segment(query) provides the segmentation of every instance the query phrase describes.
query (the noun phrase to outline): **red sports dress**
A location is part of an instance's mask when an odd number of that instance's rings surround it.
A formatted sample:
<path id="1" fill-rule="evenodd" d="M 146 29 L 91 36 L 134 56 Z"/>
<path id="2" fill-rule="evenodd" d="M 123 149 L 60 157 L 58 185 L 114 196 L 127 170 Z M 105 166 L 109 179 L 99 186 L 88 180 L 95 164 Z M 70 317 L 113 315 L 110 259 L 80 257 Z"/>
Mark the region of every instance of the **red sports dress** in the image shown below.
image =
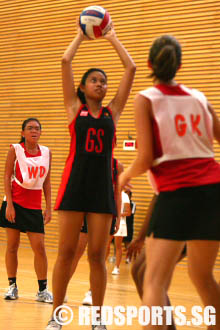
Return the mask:
<path id="1" fill-rule="evenodd" d="M 159 194 L 152 215 L 148 235 L 153 233 L 154 237 L 178 240 L 190 240 L 194 239 L 213 240 L 220 240 L 220 165 L 214 160 L 213 145 L 213 122 L 211 113 L 209 112 L 207 100 L 204 94 L 194 89 L 190 89 L 183 85 L 169 86 L 171 85 L 157 85 L 139 93 L 151 101 L 153 116 L 154 160 L 153 165 L 150 170 L 154 183 L 155 189 Z"/>

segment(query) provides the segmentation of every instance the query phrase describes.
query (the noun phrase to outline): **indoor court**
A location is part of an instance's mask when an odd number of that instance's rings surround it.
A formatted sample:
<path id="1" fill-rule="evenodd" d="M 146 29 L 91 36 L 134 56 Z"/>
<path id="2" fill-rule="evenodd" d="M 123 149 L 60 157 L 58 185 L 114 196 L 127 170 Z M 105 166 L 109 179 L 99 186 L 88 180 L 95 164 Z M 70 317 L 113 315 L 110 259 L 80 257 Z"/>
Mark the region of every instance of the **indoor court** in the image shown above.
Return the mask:
<path id="1" fill-rule="evenodd" d="M 87 0 L 0 0 L 0 188 L 0 205 L 4 195 L 4 172 L 6 156 L 10 145 L 19 142 L 22 122 L 29 117 L 37 117 L 42 124 L 42 135 L 39 143 L 49 147 L 53 156 L 51 174 L 52 196 L 52 205 L 54 205 L 61 180 L 62 173 L 69 150 L 69 135 L 63 99 L 61 76 L 61 59 L 64 51 L 76 34 L 75 22 L 83 8 L 93 5 L 103 6 L 109 11 L 118 37 L 131 55 L 137 67 L 135 78 L 129 98 L 117 127 L 117 145 L 114 152 L 114 157 L 121 161 L 126 169 L 137 154 L 136 150 L 125 150 L 123 142 L 133 140 L 135 145 L 136 135 L 133 110 L 134 98 L 138 91 L 151 86 L 152 80 L 149 76 L 150 72 L 147 67 L 147 53 L 152 42 L 158 35 L 167 34 L 174 35 L 181 42 L 183 49 L 183 61 L 181 69 L 177 74 L 178 81 L 191 87 L 202 90 L 220 118 L 220 0 L 214 0 L 128 0 L 123 1 L 113 0 Z M 8 284 L 5 262 L 6 238 L 4 229 L 0 227 L 0 330 L 44 330 L 51 315 L 52 305 L 35 301 L 38 286 L 33 264 L 33 253 L 26 235 L 22 234 L 18 257 L 18 268 L 17 281 L 20 299 L 13 301 L 4 301 L 4 294 Z M 105 98 L 106 104 L 117 88 L 123 68 L 113 49 L 106 41 L 95 40 L 81 45 L 75 59 L 77 63 L 76 84 L 79 84 L 81 75 L 90 67 L 101 67 L 108 75 L 109 92 Z M 131 264 L 126 264 L 124 254 L 120 267 L 120 275 L 112 275 L 113 263 L 107 262 L 108 281 L 104 304 L 108 306 L 140 306 L 140 301 L 130 272 Z M 74 313 L 74 319 L 68 326 L 63 326 L 63 330 L 91 330 L 91 326 L 78 326 L 78 309 L 89 287 L 89 268 L 86 252 L 80 261 L 75 273 L 68 286 L 68 305 Z M 185 306 L 187 320 L 191 318 L 191 307 L 202 304 L 187 274 L 186 257 L 176 268 L 169 292 L 172 306 Z M 136 236 L 144 220 L 153 192 L 145 174 L 132 180 L 132 198 L 137 206 L 134 225 L 134 237 Z M 52 220 L 46 227 L 45 241 L 48 261 L 48 278 L 49 290 L 52 291 L 52 272 L 57 254 L 58 235 L 57 212 L 53 211 Z M 109 325 L 107 330 L 138 330 L 143 328 L 135 318 L 133 325 Z M 217 281 L 220 282 L 220 250 L 214 270 Z M 205 324 L 198 326 L 177 326 L 177 330 L 207 329 Z M 215 160 L 220 161 L 220 146 L 214 143 Z"/>
<path id="2" fill-rule="evenodd" d="M 30 248 L 20 248 L 19 253 L 19 264 L 18 279 L 19 299 L 15 301 L 4 301 L 3 295 L 7 286 L 7 276 L 4 265 L 4 257 L 5 245 L 1 244 L 0 255 L 0 292 L 2 299 L 0 299 L 0 329 L 5 330 L 31 330 L 44 329 L 50 316 L 52 305 L 43 303 L 36 302 L 35 297 L 37 290 L 36 276 L 33 270 L 33 255 Z M 140 306 L 140 301 L 135 288 L 130 272 L 131 264 L 125 264 L 123 257 L 120 268 L 120 275 L 110 275 L 114 264 L 107 262 L 108 277 L 108 281 L 104 305 L 111 306 Z M 80 330 L 81 329 L 90 330 L 91 326 L 80 326 L 77 319 L 78 309 L 81 304 L 85 294 L 89 287 L 89 283 L 88 279 L 89 273 L 89 269 L 86 254 L 82 258 L 74 275 L 70 282 L 67 293 L 68 299 L 67 305 L 72 309 L 75 315 L 73 322 L 62 328 L 67 330 L 74 329 Z M 183 305 L 186 309 L 186 317 L 190 320 L 190 311 L 192 306 L 197 305 L 202 306 L 197 294 L 188 277 L 187 271 L 184 258 L 181 264 L 177 266 L 169 292 L 169 296 L 173 306 Z M 137 319 L 134 319 L 133 325 L 116 326 L 114 325 L 108 326 L 108 330 L 116 330 L 120 329 L 127 330 L 131 329 L 136 330 L 141 329 Z M 48 278 L 51 279 L 52 267 L 56 256 L 56 251 L 49 248 L 48 253 L 49 267 Z M 180 326 L 176 328 L 179 330 L 206 329 L 205 325 L 199 326 Z M 220 280 L 220 269 L 217 265 L 215 272 L 217 280 Z M 51 289 L 51 280 L 49 281 L 49 289 Z"/>

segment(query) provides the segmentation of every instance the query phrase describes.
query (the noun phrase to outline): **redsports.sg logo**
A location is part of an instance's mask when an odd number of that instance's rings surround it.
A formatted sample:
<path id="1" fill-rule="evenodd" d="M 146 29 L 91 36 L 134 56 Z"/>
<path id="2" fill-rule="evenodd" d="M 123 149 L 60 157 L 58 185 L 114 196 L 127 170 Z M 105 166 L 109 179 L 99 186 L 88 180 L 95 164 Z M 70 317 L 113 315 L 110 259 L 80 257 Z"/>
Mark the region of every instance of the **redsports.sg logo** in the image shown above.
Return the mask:
<path id="1" fill-rule="evenodd" d="M 80 306 L 78 310 L 78 325 L 86 326 L 89 325 L 98 325 L 102 324 L 109 325 L 115 325 L 120 327 L 126 325 L 128 326 L 138 322 L 142 327 L 149 324 L 154 325 L 172 325 L 172 317 L 173 317 L 175 324 L 179 326 L 197 326 L 204 325 L 208 326 L 216 324 L 216 312 L 214 306 L 208 306 L 204 307 L 198 306 L 193 306 L 189 312 L 184 306 L 153 306 L 150 308 L 147 306 L 135 307 L 137 306 L 103 306 L 100 312 L 100 306 L 94 306 L 90 307 L 86 306 Z M 54 312 L 53 316 L 57 323 L 61 325 L 66 325 L 71 323 L 74 319 L 74 314 L 72 309 L 66 305 L 58 306 Z"/>

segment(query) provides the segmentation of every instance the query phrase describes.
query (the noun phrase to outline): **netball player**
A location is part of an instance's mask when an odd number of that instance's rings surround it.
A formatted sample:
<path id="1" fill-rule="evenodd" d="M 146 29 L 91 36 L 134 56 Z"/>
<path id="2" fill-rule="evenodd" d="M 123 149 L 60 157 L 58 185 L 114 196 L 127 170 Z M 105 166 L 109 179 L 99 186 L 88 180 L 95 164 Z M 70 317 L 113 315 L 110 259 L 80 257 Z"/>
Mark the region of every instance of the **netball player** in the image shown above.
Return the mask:
<path id="1" fill-rule="evenodd" d="M 107 91 L 107 77 L 104 71 L 98 68 L 89 69 L 83 76 L 79 88 L 75 90 L 74 75 L 72 69 L 72 61 L 82 41 L 87 39 L 79 27 L 78 33 L 65 52 L 62 61 L 62 71 L 64 102 L 67 114 L 71 139 L 70 151 L 64 172 L 55 207 L 59 214 L 59 226 L 60 230 L 58 255 L 54 269 L 53 276 L 54 309 L 62 304 L 70 277 L 71 266 L 77 246 L 81 228 L 85 214 L 87 215 L 88 229 L 88 257 L 91 271 L 90 280 L 93 302 L 97 306 L 102 306 L 106 287 L 106 272 L 105 259 L 106 251 L 112 219 L 112 215 L 116 214 L 116 206 L 113 188 L 112 173 L 112 152 L 115 136 L 115 128 L 129 95 L 136 69 L 135 64 L 117 37 L 113 28 L 103 37 L 110 42 L 120 58 L 125 70 L 115 96 L 105 107 L 101 105 Z M 60 325 L 52 318 L 49 323 L 47 329 L 60 329 Z M 92 330 L 106 329 L 105 325 L 93 326 Z"/>
<path id="2" fill-rule="evenodd" d="M 220 329 L 220 289 L 212 273 L 219 247 L 220 231 L 220 165 L 214 160 L 213 145 L 213 135 L 220 144 L 220 123 L 212 107 L 208 102 L 204 94 L 199 91 L 177 83 L 174 78 L 181 65 L 181 47 L 178 41 L 172 36 L 164 35 L 155 40 L 150 50 L 149 62 L 154 80 L 154 86 L 139 93 L 135 99 L 135 111 L 138 145 L 138 153 L 136 158 L 129 168 L 120 175 L 119 180 L 122 189 L 131 178 L 139 175 L 149 169 L 155 180 L 159 194 L 152 213 L 146 244 L 146 251 L 147 269 L 145 274 L 144 285 L 143 304 L 149 306 L 166 306 L 166 293 L 177 261 L 185 243 L 187 241 L 188 268 L 189 274 L 205 306 L 214 306 L 216 310 L 216 325 L 212 325 L 212 329 Z M 143 329 L 155 329 L 155 325 L 149 324 Z M 165 320 L 163 326 L 158 326 L 161 330 L 166 328 Z"/>
<path id="3" fill-rule="evenodd" d="M 70 274 L 70 278 L 72 277 L 75 272 L 77 266 L 79 261 L 86 249 L 88 241 L 88 228 L 86 216 L 85 215 L 84 219 L 80 234 L 76 252 L 73 260 Z M 117 180 L 118 176 L 123 170 L 123 164 L 119 161 L 114 158 L 113 161 L 113 176 L 114 190 L 117 189 Z M 118 229 L 119 224 L 116 224 L 116 219 L 117 218 L 113 217 L 111 226 L 110 233 L 111 240 L 109 241 L 109 245 L 107 248 L 106 257 L 106 261 L 108 256 L 110 248 L 110 244 L 113 237 L 113 235 Z M 90 288 L 86 293 L 82 303 L 84 305 L 92 305 L 92 293 Z"/>
<path id="4" fill-rule="evenodd" d="M 132 241 L 128 247 L 127 256 L 130 260 L 134 259 L 131 271 L 133 279 L 135 283 L 138 294 L 141 299 L 143 298 L 143 288 L 144 274 L 146 271 L 147 263 L 145 255 L 145 250 L 144 246 L 145 240 L 147 234 L 149 223 L 154 205 L 157 197 L 154 195 L 147 211 L 146 217 L 140 230 L 136 238 L 132 240 Z M 181 261 L 186 255 L 186 246 L 185 246 L 177 262 Z M 174 330 L 176 329 L 173 319 L 172 324 L 168 326 L 168 330 Z M 170 301 L 168 296 L 166 296 L 166 305 L 170 307 Z"/>
<path id="5" fill-rule="evenodd" d="M 132 199 L 132 191 L 126 190 L 128 191 L 125 191 L 128 195 L 130 202 L 131 213 L 130 216 L 126 216 L 127 232 L 127 236 L 123 238 L 123 240 L 126 250 L 128 246 L 129 245 L 133 238 L 134 224 L 134 217 L 136 210 L 136 204 Z M 129 257 L 128 259 L 127 257 L 125 263 L 130 263 Z"/>
<path id="6" fill-rule="evenodd" d="M 44 242 L 44 227 L 51 219 L 51 194 L 50 173 L 51 155 L 50 150 L 46 147 L 38 144 L 41 133 L 41 125 L 37 118 L 29 118 L 22 123 L 22 138 L 20 143 L 11 145 L 6 161 L 4 178 L 6 198 L 2 205 L 0 220 L 0 226 L 5 227 L 7 236 L 6 265 L 9 283 L 9 287 L 5 296 L 5 300 L 14 300 L 18 298 L 18 292 L 16 280 L 18 264 L 17 255 L 20 239 L 20 232 L 27 233 L 34 255 L 34 265 L 36 274 L 38 279 L 39 289 L 36 300 L 41 302 L 52 303 L 53 300 L 52 295 L 47 289 L 47 259 Z M 46 208 L 43 215 L 41 209 L 42 193 L 43 189 L 46 203 Z"/>
<path id="7" fill-rule="evenodd" d="M 120 223 L 118 231 L 114 234 L 116 253 L 116 261 L 114 269 L 112 271 L 112 275 L 117 275 L 121 274 L 119 269 L 122 257 L 122 244 L 123 238 L 127 236 L 127 231 L 126 216 L 130 216 L 131 213 L 130 202 L 128 195 L 123 190 L 121 200 L 122 200 L 121 207 L 121 214 Z"/>

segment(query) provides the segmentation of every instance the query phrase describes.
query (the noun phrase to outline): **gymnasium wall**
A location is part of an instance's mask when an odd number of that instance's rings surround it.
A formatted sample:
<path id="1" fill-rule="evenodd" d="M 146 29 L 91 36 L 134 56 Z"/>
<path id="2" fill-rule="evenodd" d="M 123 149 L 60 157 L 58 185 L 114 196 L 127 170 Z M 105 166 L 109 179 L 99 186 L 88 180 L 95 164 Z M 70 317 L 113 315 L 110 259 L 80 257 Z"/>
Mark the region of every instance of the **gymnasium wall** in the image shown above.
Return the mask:
<path id="1" fill-rule="evenodd" d="M 46 145 L 50 148 L 53 154 L 52 172 L 51 176 L 52 184 L 52 198 L 54 204 L 66 157 L 69 149 L 69 139 L 66 116 L 64 110 L 61 83 L 61 60 L 64 50 L 74 37 L 76 32 L 75 21 L 83 8 L 94 4 L 93 1 L 47 0 L 8 0 L 0 2 L 0 135 L 0 201 L 4 196 L 3 175 L 6 155 L 10 144 L 19 141 L 22 121 L 30 116 L 37 116 L 43 125 L 41 144 Z M 118 125 L 117 134 L 117 147 L 114 155 L 127 167 L 135 156 L 135 151 L 126 151 L 122 150 L 123 142 L 129 136 L 135 139 L 133 104 L 134 95 L 140 90 L 149 87 L 152 82 L 148 77 L 149 71 L 146 64 L 148 51 L 153 39 L 162 34 L 171 34 L 177 37 L 183 46 L 183 61 L 181 70 L 176 78 L 181 82 L 204 92 L 218 113 L 220 110 L 220 98 L 219 94 L 220 76 L 220 1 L 204 0 L 181 0 L 121 1 L 102 1 L 96 0 L 95 4 L 105 7 L 110 13 L 118 36 L 136 62 L 137 70 L 131 94 Z M 106 103 L 112 98 L 117 89 L 123 68 L 118 57 L 108 41 L 102 39 L 94 41 L 83 42 L 76 56 L 74 63 L 74 71 L 77 85 L 83 73 L 90 67 L 100 67 L 105 70 L 108 76 L 109 90 L 106 97 Z M 137 211 L 135 217 L 135 232 L 139 229 L 143 220 L 152 195 L 152 190 L 145 175 L 132 180 L 133 188 L 133 199 L 137 204 Z M 57 213 L 53 211 L 53 220 L 46 228 L 46 247 L 57 248 Z M 0 241 L 5 242 L 5 235 L 4 230 L 0 229 Z M 220 148 L 215 144 L 216 158 L 220 159 Z M 28 245 L 26 236 L 22 234 L 22 245 Z"/>

